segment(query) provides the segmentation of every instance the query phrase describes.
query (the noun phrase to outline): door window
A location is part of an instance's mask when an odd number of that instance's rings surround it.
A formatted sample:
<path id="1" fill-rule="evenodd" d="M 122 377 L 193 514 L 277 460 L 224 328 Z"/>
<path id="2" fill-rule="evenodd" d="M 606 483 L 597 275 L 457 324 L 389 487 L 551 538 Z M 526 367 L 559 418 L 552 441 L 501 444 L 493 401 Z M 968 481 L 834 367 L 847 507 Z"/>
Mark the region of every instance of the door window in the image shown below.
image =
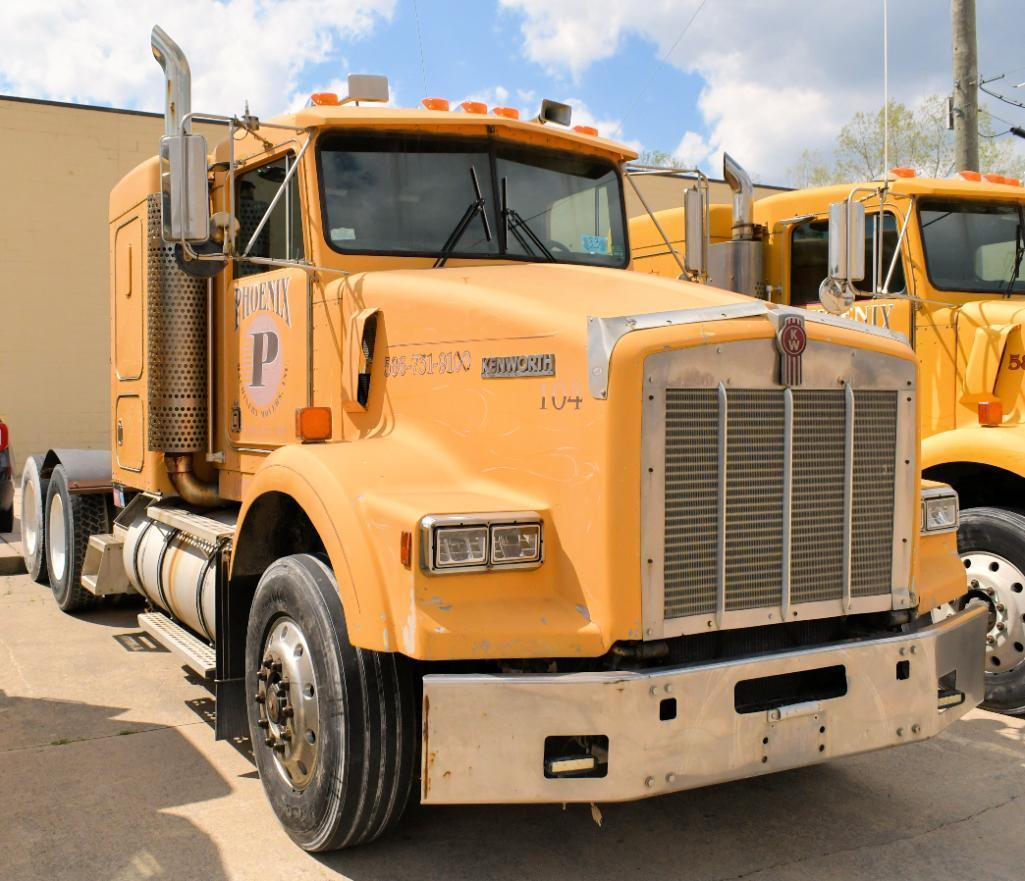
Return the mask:
<path id="1" fill-rule="evenodd" d="M 260 224 L 294 161 L 294 157 L 290 154 L 239 176 L 236 180 L 236 213 L 239 223 L 237 245 L 239 254 L 244 253 L 253 240 L 249 255 L 254 257 L 290 260 L 302 260 L 305 256 L 302 233 L 298 175 L 293 175 L 266 222 L 260 230 Z M 243 277 L 271 270 L 270 266 L 236 261 L 235 277 Z M 252 239 L 258 228 L 260 233 Z"/>

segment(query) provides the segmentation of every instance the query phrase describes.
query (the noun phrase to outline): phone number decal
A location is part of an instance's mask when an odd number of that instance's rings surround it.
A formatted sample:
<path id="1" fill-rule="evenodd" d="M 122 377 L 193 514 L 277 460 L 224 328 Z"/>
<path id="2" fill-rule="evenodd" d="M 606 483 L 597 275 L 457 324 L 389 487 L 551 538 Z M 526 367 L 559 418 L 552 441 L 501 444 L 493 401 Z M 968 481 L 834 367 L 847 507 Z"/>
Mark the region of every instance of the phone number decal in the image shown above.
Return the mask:
<path id="1" fill-rule="evenodd" d="M 408 375 L 419 376 L 468 372 L 473 361 L 470 351 L 448 351 L 435 353 L 416 353 L 409 355 L 385 356 L 385 371 L 387 376 L 396 377 L 403 377 Z"/>

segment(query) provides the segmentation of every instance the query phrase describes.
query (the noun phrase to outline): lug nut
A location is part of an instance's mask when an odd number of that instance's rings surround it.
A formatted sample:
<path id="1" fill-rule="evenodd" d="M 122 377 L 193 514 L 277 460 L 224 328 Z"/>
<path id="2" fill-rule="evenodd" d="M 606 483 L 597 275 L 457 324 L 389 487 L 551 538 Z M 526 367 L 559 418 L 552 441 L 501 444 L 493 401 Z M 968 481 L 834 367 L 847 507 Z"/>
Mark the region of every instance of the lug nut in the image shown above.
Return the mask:
<path id="1" fill-rule="evenodd" d="M 896 731 L 897 736 L 899 737 L 903 737 L 904 735 L 904 728 L 902 727 L 898 727 Z"/>
<path id="2" fill-rule="evenodd" d="M 281 716 L 284 718 L 292 718 L 294 715 L 294 709 L 290 706 L 285 706 L 281 711 Z"/>
<path id="3" fill-rule="evenodd" d="M 269 667 L 273 664 L 273 657 L 269 654 L 265 656 L 262 661 L 262 664 Z"/>
<path id="4" fill-rule="evenodd" d="M 996 606 L 997 611 L 1001 612 L 1005 612 L 1006 608 L 1004 604 L 999 602 Z"/>
<path id="5" fill-rule="evenodd" d="M 919 734 L 921 730 L 921 726 L 918 724 L 913 724 L 911 730 L 913 734 Z"/>
<path id="6" fill-rule="evenodd" d="M 988 635 L 986 640 L 988 645 L 992 645 L 995 644 L 996 638 L 992 635 Z"/>
<path id="7" fill-rule="evenodd" d="M 676 776 L 672 773 L 668 773 L 665 778 L 667 783 L 671 784 L 675 782 Z"/>
<path id="8" fill-rule="evenodd" d="M 257 723 L 259 728 L 265 729 L 269 729 L 269 720 L 264 718 L 260 718 Z"/>
<path id="9" fill-rule="evenodd" d="M 288 689 L 290 686 L 290 681 L 286 678 L 281 678 L 278 683 L 278 687 L 281 689 Z"/>
<path id="10" fill-rule="evenodd" d="M 987 595 L 991 597 L 995 595 L 995 591 L 992 587 L 988 587 L 985 591 Z"/>
<path id="11" fill-rule="evenodd" d="M 977 579 L 972 579 L 970 583 L 970 586 L 977 589 L 979 587 L 979 583 Z"/>
<path id="12" fill-rule="evenodd" d="M 1005 623 L 1001 621 L 999 621 L 996 625 L 996 629 L 999 631 L 1004 631 L 1006 627 Z"/>
<path id="13" fill-rule="evenodd" d="M 273 737 L 267 737 L 264 742 L 266 746 L 271 747 L 275 747 L 275 741 Z"/>
<path id="14" fill-rule="evenodd" d="M 265 703 L 265 697 L 263 693 L 259 692 L 254 695 L 254 700 L 259 704 Z"/>
<path id="15" fill-rule="evenodd" d="M 284 743 L 278 742 L 271 747 L 276 751 L 284 753 L 285 748 Z"/>
<path id="16" fill-rule="evenodd" d="M 644 782 L 646 787 L 649 788 L 653 787 L 654 783 L 654 778 L 650 776 L 646 777 Z"/>
<path id="17" fill-rule="evenodd" d="M 267 681 L 268 675 L 266 671 L 261 668 L 257 673 L 257 679 L 260 681 Z"/>

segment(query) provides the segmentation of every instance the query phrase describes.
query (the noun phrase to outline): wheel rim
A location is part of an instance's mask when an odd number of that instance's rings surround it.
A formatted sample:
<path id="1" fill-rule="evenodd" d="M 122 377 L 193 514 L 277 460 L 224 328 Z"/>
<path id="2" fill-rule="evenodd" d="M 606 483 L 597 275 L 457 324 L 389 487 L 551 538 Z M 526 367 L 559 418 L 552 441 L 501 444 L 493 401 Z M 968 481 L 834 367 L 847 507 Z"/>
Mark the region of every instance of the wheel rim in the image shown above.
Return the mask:
<path id="1" fill-rule="evenodd" d="M 31 484 L 26 483 L 22 501 L 22 514 L 21 519 L 22 539 L 27 556 L 34 556 L 37 552 L 39 545 L 40 524 L 39 515 L 39 502 Z"/>
<path id="2" fill-rule="evenodd" d="M 989 673 L 1001 673 L 1015 668 L 1025 662 L 1025 573 L 1014 564 L 999 555 L 983 552 L 973 552 L 962 555 L 972 591 L 986 596 L 991 605 L 991 628 L 987 635 L 987 647 L 986 668 Z"/>
<path id="3" fill-rule="evenodd" d="M 56 582 L 62 581 L 65 573 L 67 562 L 67 548 L 64 509 L 63 501 L 60 494 L 55 494 L 51 503 L 47 527 L 49 555 L 49 564 L 50 572 Z"/>
<path id="4" fill-rule="evenodd" d="M 320 727 L 319 691 L 305 635 L 293 619 L 283 615 L 274 621 L 264 641 L 261 666 L 257 674 L 258 685 L 255 697 L 259 714 L 258 724 L 264 735 L 264 747 L 271 752 L 275 766 L 287 783 L 298 790 L 304 789 L 312 779 L 320 749 Z"/>

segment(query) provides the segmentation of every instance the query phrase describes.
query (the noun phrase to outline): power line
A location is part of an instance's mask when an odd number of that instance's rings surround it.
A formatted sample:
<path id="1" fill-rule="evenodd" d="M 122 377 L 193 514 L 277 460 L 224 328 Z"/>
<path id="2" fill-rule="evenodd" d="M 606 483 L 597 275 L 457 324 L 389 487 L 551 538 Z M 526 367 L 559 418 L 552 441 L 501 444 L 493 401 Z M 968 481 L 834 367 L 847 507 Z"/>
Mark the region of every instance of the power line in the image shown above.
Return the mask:
<path id="1" fill-rule="evenodd" d="M 660 63 L 665 63 L 675 50 L 709 0 L 701 0 L 701 1 L 672 44 L 660 59 Z M 637 92 L 632 103 L 620 120 L 620 130 L 642 99 L 646 95 L 657 76 L 659 71 L 654 70 L 643 88 Z"/>
<path id="2" fill-rule="evenodd" d="M 416 0 L 412 0 L 414 12 L 419 53 L 423 92 L 425 96 L 429 94 L 426 77 L 424 53 L 422 35 L 420 19 Z"/>

